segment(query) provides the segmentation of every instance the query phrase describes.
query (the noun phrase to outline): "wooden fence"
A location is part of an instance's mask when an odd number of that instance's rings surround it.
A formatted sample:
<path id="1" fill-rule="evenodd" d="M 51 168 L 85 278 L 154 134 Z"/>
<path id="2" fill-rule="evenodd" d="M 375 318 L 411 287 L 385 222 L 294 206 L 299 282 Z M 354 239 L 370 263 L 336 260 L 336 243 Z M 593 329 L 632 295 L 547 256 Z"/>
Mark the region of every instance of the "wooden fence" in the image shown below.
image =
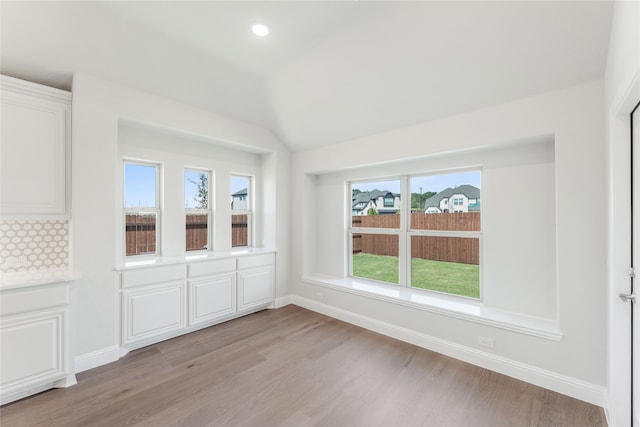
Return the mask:
<path id="1" fill-rule="evenodd" d="M 411 236 L 411 256 L 414 258 L 479 265 L 479 240 L 475 238 L 445 237 L 434 236 Z M 413 229 L 417 229 L 457 231 L 480 231 L 480 212 L 471 212 L 469 213 L 449 213 L 433 214 L 415 213 L 411 214 L 411 224 Z M 364 253 L 378 255 L 398 256 L 399 244 L 399 239 L 397 235 L 390 235 L 353 232 L 353 253 Z M 352 221 L 353 227 L 388 228 L 399 228 L 400 222 L 400 215 L 389 215 L 353 216 Z"/>
<path id="2" fill-rule="evenodd" d="M 126 215 L 126 255 L 135 255 L 149 253 L 154 253 L 156 250 L 156 217 L 153 215 Z M 208 243 L 208 219 L 206 214 L 202 215 L 186 215 L 186 250 L 193 250 L 204 249 Z M 246 246 L 248 243 L 248 216 L 246 215 L 232 215 L 232 246 Z"/>
<path id="3" fill-rule="evenodd" d="M 480 231 L 480 212 L 467 212 L 465 213 L 436 213 L 432 214 L 416 213 L 411 213 L 411 229 L 447 231 Z M 400 215 L 396 214 L 387 214 L 383 215 L 352 216 L 352 227 L 358 227 L 381 228 L 400 228 Z"/>
<path id="4" fill-rule="evenodd" d="M 208 241 L 208 214 L 191 215 L 189 213 L 186 217 L 186 251 L 195 250 L 200 250 L 207 249 Z"/>
<path id="5" fill-rule="evenodd" d="M 149 253 L 154 253 L 156 249 L 156 215 L 126 215 L 126 255 L 135 255 Z"/>
<path id="6" fill-rule="evenodd" d="M 248 215 L 244 214 L 245 215 L 232 215 L 232 247 L 241 246 L 248 246 Z"/>

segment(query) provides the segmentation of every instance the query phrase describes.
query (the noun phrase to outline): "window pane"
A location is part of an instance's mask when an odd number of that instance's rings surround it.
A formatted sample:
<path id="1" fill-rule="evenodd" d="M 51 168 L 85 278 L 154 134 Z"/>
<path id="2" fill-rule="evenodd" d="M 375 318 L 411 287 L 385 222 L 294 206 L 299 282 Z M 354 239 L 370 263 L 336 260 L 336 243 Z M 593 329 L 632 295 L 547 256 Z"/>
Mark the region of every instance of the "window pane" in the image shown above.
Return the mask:
<path id="1" fill-rule="evenodd" d="M 440 175 L 432 175 L 420 177 L 414 177 L 410 178 L 411 203 L 411 229 L 462 231 L 480 231 L 481 185 L 481 176 L 480 171 L 473 171 Z"/>
<path id="2" fill-rule="evenodd" d="M 441 237 L 427 236 L 411 236 L 411 287 L 420 288 L 475 298 L 479 298 L 480 279 L 479 264 L 479 239 L 475 238 Z"/>
<path id="3" fill-rule="evenodd" d="M 186 222 L 186 251 L 197 250 L 204 250 L 208 249 L 208 214 L 185 214 Z"/>
<path id="4" fill-rule="evenodd" d="M 352 196 L 352 227 L 391 228 L 398 229 L 400 225 L 400 181 L 398 180 L 355 182 L 351 184 Z"/>
<path id="5" fill-rule="evenodd" d="M 248 214 L 240 214 L 238 215 L 232 215 L 232 247 L 243 246 L 248 246 Z"/>
<path id="6" fill-rule="evenodd" d="M 395 284 L 399 283 L 398 269 L 399 265 L 398 251 L 399 245 L 399 235 L 393 235 L 362 233 L 353 233 L 353 249 L 352 264 L 353 276 L 381 281 Z"/>
<path id="7" fill-rule="evenodd" d="M 209 209 L 209 173 L 196 171 L 185 170 L 184 175 L 184 193 L 185 201 L 184 207 L 187 209 L 191 208 L 200 209 Z"/>
<path id="8" fill-rule="evenodd" d="M 231 202 L 232 210 L 239 210 L 244 211 L 249 210 L 251 205 L 249 199 L 250 177 L 245 177 L 231 176 Z"/>
<path id="9" fill-rule="evenodd" d="M 157 208 L 157 195 L 156 191 L 157 175 L 157 167 L 152 165 L 146 165 L 129 163 L 125 163 L 125 208 L 137 207 L 146 208 Z"/>
<path id="10" fill-rule="evenodd" d="M 146 213 L 142 214 L 129 214 L 125 215 L 126 229 L 126 256 L 134 255 L 151 254 L 156 253 L 156 223 L 157 218 L 155 213 Z"/>

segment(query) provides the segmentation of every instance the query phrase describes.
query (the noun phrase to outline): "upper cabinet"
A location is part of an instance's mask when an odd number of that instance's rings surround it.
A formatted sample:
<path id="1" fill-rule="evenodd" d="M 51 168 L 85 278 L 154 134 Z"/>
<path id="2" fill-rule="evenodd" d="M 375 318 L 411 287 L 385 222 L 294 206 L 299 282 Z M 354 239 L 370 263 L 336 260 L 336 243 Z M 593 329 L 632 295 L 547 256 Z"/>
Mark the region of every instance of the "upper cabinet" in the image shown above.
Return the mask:
<path id="1" fill-rule="evenodd" d="M 0 76 L 1 125 L 0 156 L 1 168 L 0 213 L 4 219 L 66 219 L 69 211 L 68 182 L 71 134 L 71 93 L 5 76 Z"/>

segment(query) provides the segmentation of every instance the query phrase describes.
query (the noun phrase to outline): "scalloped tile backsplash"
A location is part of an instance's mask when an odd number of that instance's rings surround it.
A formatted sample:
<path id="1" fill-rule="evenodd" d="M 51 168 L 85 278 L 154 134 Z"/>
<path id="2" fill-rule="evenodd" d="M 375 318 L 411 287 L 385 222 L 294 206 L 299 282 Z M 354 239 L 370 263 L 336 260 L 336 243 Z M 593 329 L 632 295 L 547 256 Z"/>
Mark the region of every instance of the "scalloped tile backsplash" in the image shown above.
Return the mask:
<path id="1" fill-rule="evenodd" d="M 23 221 L 0 221 L 0 269 L 3 273 L 67 268 L 69 263 L 69 226 L 68 221 L 53 221 L 45 220 Z"/>

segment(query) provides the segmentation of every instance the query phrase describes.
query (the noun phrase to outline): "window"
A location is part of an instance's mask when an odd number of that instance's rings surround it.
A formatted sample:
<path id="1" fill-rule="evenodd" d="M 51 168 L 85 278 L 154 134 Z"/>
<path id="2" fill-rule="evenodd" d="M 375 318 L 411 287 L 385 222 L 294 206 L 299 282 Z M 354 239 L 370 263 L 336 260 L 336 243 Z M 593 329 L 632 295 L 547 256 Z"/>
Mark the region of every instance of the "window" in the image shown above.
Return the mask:
<path id="1" fill-rule="evenodd" d="M 188 169 L 184 171 L 184 201 L 185 215 L 186 251 L 201 250 L 209 250 L 211 213 L 210 204 L 210 178 L 211 174 L 209 171 L 191 170 Z"/>
<path id="2" fill-rule="evenodd" d="M 232 219 L 231 223 L 232 229 L 232 247 L 251 246 L 252 218 L 252 178 L 247 176 L 231 176 L 231 203 Z"/>
<path id="3" fill-rule="evenodd" d="M 387 194 L 384 199 L 384 207 L 394 207 L 394 196 L 391 194 Z"/>
<path id="4" fill-rule="evenodd" d="M 399 194 L 400 188 L 400 180 L 354 182 L 351 185 L 351 207 L 352 213 L 350 233 L 351 237 L 351 267 L 353 276 L 391 283 L 399 284 L 399 256 L 400 216 L 394 211 L 390 214 L 381 214 L 375 207 L 375 201 L 379 198 L 385 198 L 385 208 L 387 195 L 391 193 L 391 206 L 393 206 L 393 193 Z"/>
<path id="5" fill-rule="evenodd" d="M 125 235 L 125 256 L 152 254 L 157 254 L 159 247 L 159 238 L 158 227 L 160 214 L 159 191 L 159 168 L 157 164 L 124 161 L 124 213 Z"/>
<path id="6" fill-rule="evenodd" d="M 481 240 L 480 201 L 481 171 L 465 171 L 456 173 L 408 176 L 389 181 L 351 182 L 352 202 L 352 221 L 349 231 L 351 244 L 350 259 L 351 275 L 398 285 L 473 298 L 480 298 L 480 254 Z M 399 215 L 364 214 L 356 208 L 360 201 L 373 196 L 379 190 L 406 194 L 407 201 L 400 200 Z M 457 213 L 448 213 L 448 200 Z M 464 199 L 472 200 L 476 203 L 465 205 Z"/>

